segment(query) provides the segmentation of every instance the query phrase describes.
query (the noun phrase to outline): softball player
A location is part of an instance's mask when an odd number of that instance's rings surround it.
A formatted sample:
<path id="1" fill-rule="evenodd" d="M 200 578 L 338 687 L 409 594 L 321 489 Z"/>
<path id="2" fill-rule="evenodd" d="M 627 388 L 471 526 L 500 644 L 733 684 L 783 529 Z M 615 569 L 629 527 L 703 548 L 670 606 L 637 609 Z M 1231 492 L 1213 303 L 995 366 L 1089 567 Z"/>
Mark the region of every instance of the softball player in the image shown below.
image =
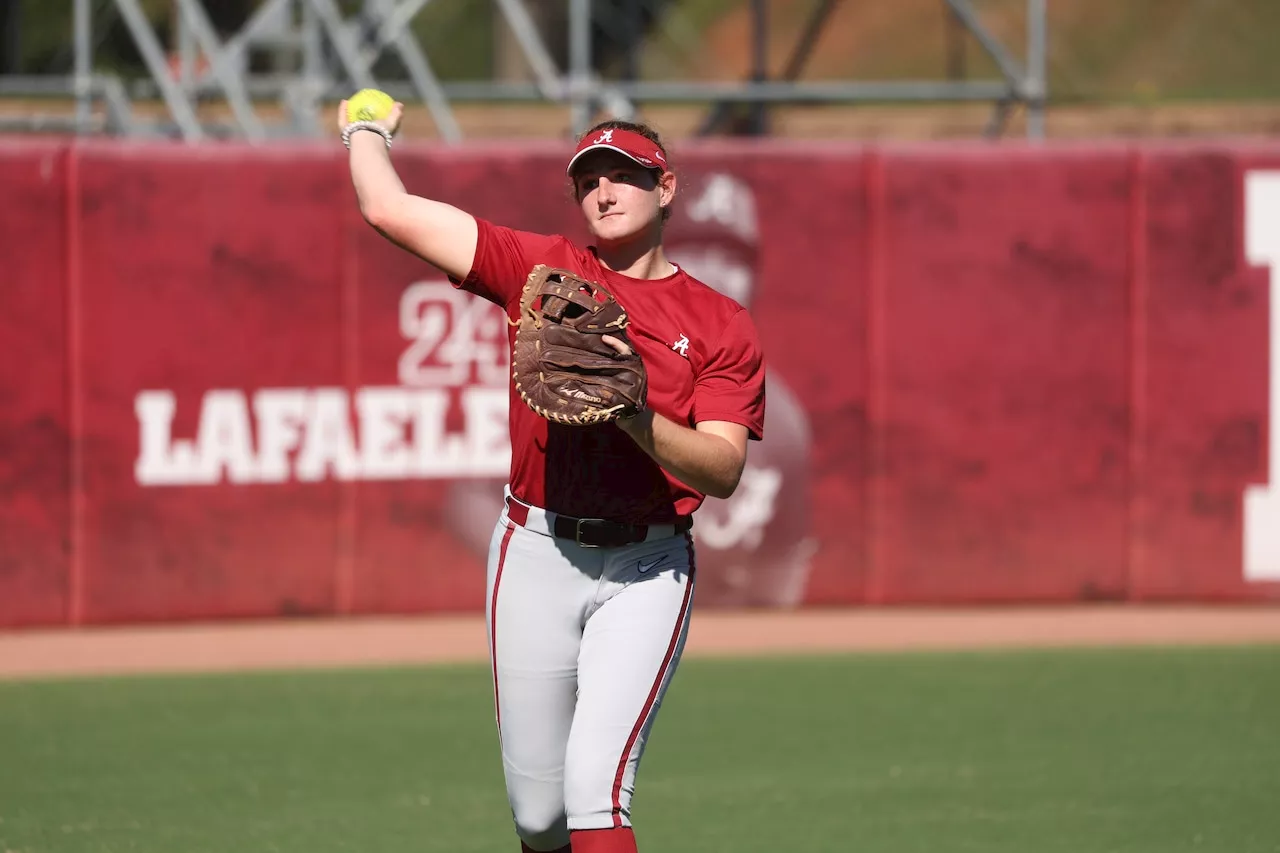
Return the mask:
<path id="1" fill-rule="evenodd" d="M 512 467 L 488 554 L 487 614 L 496 718 L 507 791 L 522 850 L 603 853 L 636 852 L 630 807 L 639 762 L 658 708 L 676 669 L 687 635 L 695 583 L 692 515 L 706 496 L 729 497 L 739 485 L 750 441 L 762 438 L 765 407 L 765 371 L 756 329 L 741 305 L 691 277 L 667 260 L 661 237 L 678 185 L 658 135 L 644 125 L 605 121 L 582 136 L 566 169 L 593 240 L 580 248 L 565 238 L 518 231 L 476 218 L 460 209 L 405 192 L 387 153 L 402 112 L 398 104 L 382 125 L 347 126 L 346 103 L 339 108 L 339 124 L 350 149 L 350 171 L 363 216 L 384 237 L 443 271 L 458 287 L 500 305 L 515 319 L 529 270 L 541 262 L 608 285 L 632 318 L 626 334 L 648 372 L 648 408 L 635 418 L 590 428 L 554 425 L 533 413 L 513 391 L 510 408 Z"/>

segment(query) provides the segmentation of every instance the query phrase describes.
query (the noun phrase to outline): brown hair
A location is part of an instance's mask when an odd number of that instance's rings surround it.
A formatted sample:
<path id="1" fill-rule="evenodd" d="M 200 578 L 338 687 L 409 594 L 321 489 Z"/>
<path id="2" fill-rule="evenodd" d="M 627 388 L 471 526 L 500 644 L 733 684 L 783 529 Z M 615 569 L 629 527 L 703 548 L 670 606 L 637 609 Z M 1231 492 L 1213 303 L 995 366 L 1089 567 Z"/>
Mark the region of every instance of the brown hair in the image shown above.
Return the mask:
<path id="1" fill-rule="evenodd" d="M 670 155 L 661 139 L 657 130 L 646 124 L 619 119 L 609 119 L 597 123 L 579 135 L 575 141 L 578 145 L 588 136 L 607 130 L 624 130 L 638 134 L 652 142 L 665 153 L 668 159 L 666 171 L 674 171 L 670 165 Z M 664 223 L 670 218 L 672 211 L 672 205 L 667 205 L 661 209 L 661 219 Z M 577 200 L 576 181 L 571 179 L 571 195 Z M 650 170 L 659 174 L 665 170 L 655 168 Z"/>

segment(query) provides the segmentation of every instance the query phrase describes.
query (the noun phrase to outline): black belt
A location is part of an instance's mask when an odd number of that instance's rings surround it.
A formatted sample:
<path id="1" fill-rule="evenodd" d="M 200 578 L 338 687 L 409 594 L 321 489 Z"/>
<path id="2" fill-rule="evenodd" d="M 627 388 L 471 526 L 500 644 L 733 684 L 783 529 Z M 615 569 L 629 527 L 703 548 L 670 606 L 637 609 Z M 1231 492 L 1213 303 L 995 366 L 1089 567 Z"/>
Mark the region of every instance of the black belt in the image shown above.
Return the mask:
<path id="1" fill-rule="evenodd" d="M 636 524 L 597 518 L 580 518 L 547 512 L 550 522 L 550 530 L 543 530 L 558 538 L 571 540 L 583 547 L 617 547 L 644 542 L 656 528 L 662 528 L 665 535 L 679 535 L 692 529 L 692 516 L 678 516 L 673 522 L 658 524 Z M 530 506 L 514 498 L 507 498 L 508 515 L 514 523 L 528 527 Z"/>

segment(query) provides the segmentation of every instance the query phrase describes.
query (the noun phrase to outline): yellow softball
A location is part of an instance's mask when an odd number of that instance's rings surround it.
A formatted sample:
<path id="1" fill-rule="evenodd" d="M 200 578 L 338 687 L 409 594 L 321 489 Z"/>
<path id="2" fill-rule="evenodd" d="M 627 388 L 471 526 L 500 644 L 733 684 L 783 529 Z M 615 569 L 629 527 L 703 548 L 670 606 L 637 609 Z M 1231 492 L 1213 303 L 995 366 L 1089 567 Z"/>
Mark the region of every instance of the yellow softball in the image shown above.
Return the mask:
<path id="1" fill-rule="evenodd" d="M 390 115 L 395 103 L 394 99 L 384 92 L 374 89 L 362 89 L 350 97 L 347 102 L 347 118 L 349 123 L 360 121 L 382 121 Z"/>

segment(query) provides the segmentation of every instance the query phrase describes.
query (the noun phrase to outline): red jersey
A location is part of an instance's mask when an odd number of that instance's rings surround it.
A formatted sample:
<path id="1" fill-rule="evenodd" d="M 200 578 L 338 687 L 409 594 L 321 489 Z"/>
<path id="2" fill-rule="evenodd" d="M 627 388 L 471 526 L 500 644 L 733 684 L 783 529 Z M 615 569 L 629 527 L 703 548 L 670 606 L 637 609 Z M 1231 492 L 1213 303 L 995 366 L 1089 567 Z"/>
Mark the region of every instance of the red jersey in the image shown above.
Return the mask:
<path id="1" fill-rule="evenodd" d="M 478 219 L 478 242 L 471 270 L 465 280 L 453 284 L 502 306 L 512 320 L 518 319 L 521 291 L 533 267 L 541 262 L 608 285 L 629 316 L 628 340 L 643 360 L 648 376 L 647 406 L 671 420 L 691 428 L 699 421 L 719 420 L 745 425 L 754 440 L 762 437 L 765 403 L 765 370 L 756 330 L 747 312 L 739 304 L 679 270 L 664 279 L 640 280 L 605 269 L 592 249 L 579 249 L 566 238 L 518 231 Z M 581 427 L 553 424 L 529 410 L 512 387 L 509 414 L 512 456 L 509 486 L 517 499 L 565 515 L 641 523 L 663 523 L 693 512 L 706 496 L 668 474 L 615 424 Z M 515 327 L 509 327 L 509 344 L 514 344 Z"/>

